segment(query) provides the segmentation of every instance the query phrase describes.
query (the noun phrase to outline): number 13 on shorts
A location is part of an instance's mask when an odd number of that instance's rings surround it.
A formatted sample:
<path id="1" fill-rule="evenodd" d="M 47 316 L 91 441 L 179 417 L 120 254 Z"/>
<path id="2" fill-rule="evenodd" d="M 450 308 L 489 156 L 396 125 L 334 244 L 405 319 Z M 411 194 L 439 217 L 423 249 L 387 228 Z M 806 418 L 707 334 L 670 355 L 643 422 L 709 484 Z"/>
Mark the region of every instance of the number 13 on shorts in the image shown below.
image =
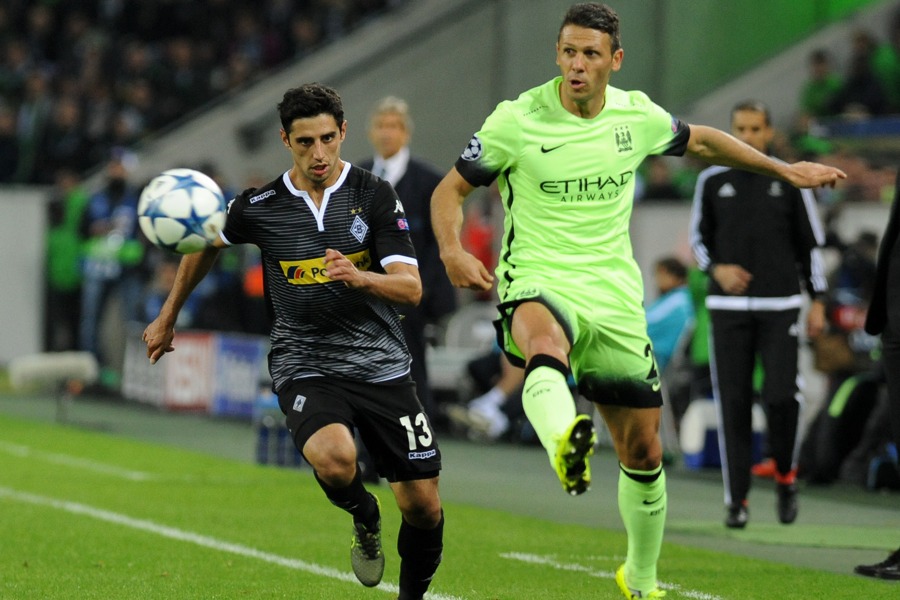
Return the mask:
<path id="1" fill-rule="evenodd" d="M 408 414 L 398 419 L 407 431 L 408 447 L 411 452 L 419 449 L 431 447 L 434 438 L 429 426 L 428 421 L 424 413 L 421 412 L 416 415 L 414 421 Z"/>

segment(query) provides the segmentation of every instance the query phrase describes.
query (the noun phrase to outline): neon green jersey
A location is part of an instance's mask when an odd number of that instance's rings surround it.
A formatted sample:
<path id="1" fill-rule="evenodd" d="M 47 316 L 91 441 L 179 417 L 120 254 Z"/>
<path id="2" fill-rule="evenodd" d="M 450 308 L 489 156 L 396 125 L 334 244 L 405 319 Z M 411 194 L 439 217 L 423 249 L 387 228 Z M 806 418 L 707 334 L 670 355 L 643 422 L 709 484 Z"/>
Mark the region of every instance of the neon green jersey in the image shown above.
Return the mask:
<path id="1" fill-rule="evenodd" d="M 457 170 L 472 185 L 487 185 L 497 178 L 505 209 L 503 242 L 497 270 L 500 299 L 506 302 L 506 291 L 514 280 L 525 277 L 568 297 L 590 297 L 592 302 L 621 306 L 622 301 L 639 308 L 643 298 L 642 279 L 631 249 L 629 229 L 637 168 L 648 154 L 682 155 L 689 136 L 689 127 L 652 102 L 643 92 L 621 90 L 607 86 L 605 107 L 597 117 L 588 120 L 571 114 L 562 105 L 558 92 L 561 76 L 521 94 L 516 100 L 501 102 L 479 130 L 456 163 Z"/>

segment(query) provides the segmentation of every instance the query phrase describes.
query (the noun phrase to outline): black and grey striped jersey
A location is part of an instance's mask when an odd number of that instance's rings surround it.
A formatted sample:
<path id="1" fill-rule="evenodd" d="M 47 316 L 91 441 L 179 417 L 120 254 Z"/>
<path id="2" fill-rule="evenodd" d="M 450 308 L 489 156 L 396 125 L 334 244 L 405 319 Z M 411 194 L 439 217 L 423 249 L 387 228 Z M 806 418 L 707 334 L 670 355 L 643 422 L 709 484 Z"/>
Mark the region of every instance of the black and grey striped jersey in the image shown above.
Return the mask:
<path id="1" fill-rule="evenodd" d="M 287 172 L 263 187 L 246 190 L 231 201 L 222 237 L 228 244 L 253 243 L 261 249 L 266 300 L 272 324 L 269 364 L 275 390 L 296 377 L 324 376 L 378 383 L 400 377 L 409 372 L 410 360 L 396 308 L 371 295 L 331 280 L 323 274 L 326 248 L 336 249 L 355 262 L 359 269 L 384 273 L 384 266 L 396 261 L 417 265 L 402 204 L 391 186 L 369 173 L 346 162 L 337 182 L 325 191 L 321 205 L 318 209 L 306 192 L 296 189 Z"/>

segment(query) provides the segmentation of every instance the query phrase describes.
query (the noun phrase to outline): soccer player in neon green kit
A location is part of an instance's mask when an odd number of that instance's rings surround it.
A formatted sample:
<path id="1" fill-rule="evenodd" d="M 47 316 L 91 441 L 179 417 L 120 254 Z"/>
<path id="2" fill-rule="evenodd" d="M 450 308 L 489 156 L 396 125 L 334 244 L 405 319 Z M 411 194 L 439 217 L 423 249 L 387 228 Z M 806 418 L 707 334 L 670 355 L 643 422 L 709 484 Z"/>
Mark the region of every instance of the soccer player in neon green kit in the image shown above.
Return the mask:
<path id="1" fill-rule="evenodd" d="M 777 162 L 718 129 L 681 123 L 639 91 L 623 91 L 608 85 L 611 74 L 620 69 L 623 57 L 616 12 L 601 3 L 574 4 L 565 15 L 555 48 L 561 76 L 498 105 L 435 191 L 432 200 L 432 221 L 448 275 L 456 287 L 489 290 L 495 280 L 482 263 L 461 247 L 459 234 L 463 221 L 462 203 L 474 188 L 497 180 L 505 208 L 503 244 L 496 273 L 500 298 L 498 328 L 504 350 L 511 361 L 527 369 L 522 403 L 567 493 L 580 495 L 590 487 L 589 457 L 597 440 L 589 415 L 578 415 L 566 380 L 571 369 L 581 395 L 595 403 L 610 430 L 620 465 L 618 504 L 628 537 L 627 557 L 616 573 L 617 585 L 627 598 L 659 598 L 665 594 L 657 585 L 657 563 L 663 537 L 666 497 L 659 428 L 662 397 L 644 315 L 642 278 L 632 252 L 628 229 L 634 194 L 634 174 L 645 156 L 653 154 L 681 155 L 687 153 L 710 162 L 771 175 L 798 187 L 832 185 L 846 174 L 829 166 L 805 162 L 790 164 Z"/>

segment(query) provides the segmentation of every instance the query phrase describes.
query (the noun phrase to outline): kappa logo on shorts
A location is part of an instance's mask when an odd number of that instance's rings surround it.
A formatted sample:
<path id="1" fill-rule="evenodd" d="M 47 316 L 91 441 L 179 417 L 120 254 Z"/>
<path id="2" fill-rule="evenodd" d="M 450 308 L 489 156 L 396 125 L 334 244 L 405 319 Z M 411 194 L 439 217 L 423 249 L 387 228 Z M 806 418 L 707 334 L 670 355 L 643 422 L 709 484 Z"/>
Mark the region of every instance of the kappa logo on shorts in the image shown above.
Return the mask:
<path id="1" fill-rule="evenodd" d="M 413 452 L 408 452 L 408 458 L 411 460 L 422 460 L 430 458 L 436 455 L 436 449 L 432 449 L 427 451 Z"/>
<path id="2" fill-rule="evenodd" d="M 305 402 L 307 398 L 305 396 L 298 394 L 295 399 L 293 406 L 293 410 L 297 412 L 302 412 Z"/>

